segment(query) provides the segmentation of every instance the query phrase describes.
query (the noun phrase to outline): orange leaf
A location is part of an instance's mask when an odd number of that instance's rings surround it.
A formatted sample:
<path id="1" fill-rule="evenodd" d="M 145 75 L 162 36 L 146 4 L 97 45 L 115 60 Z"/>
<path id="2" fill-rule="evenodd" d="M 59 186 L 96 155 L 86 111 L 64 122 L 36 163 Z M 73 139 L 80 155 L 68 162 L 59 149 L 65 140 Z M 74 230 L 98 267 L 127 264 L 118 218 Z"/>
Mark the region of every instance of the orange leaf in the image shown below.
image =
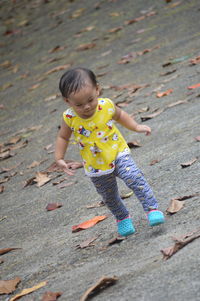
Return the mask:
<path id="1" fill-rule="evenodd" d="M 64 65 L 58 66 L 53 68 L 46 72 L 45 71 L 45 75 L 48 75 L 52 73 L 67 69 L 71 66 L 70 64 L 66 64 Z"/>
<path id="2" fill-rule="evenodd" d="M 34 286 L 31 288 L 24 289 L 18 294 L 11 298 L 10 301 L 14 301 L 22 297 L 23 296 L 24 296 L 31 293 L 32 292 L 46 285 L 47 283 L 47 281 L 44 281 L 40 283 L 39 284 Z"/>
<path id="3" fill-rule="evenodd" d="M 5 249 L 0 249 L 0 255 L 2 255 L 14 250 L 21 249 L 19 248 L 3 248 Z"/>
<path id="4" fill-rule="evenodd" d="M 188 87 L 189 90 L 198 88 L 199 86 L 200 88 L 200 83 L 193 85 Z"/>
<path id="5" fill-rule="evenodd" d="M 159 92 L 155 95 L 159 98 L 166 96 L 167 96 L 173 92 L 173 89 L 169 89 L 169 90 L 163 92 Z"/>
<path id="6" fill-rule="evenodd" d="M 107 218 L 107 216 L 95 216 L 95 217 L 82 223 L 78 225 L 72 226 L 72 232 L 76 232 L 92 227 L 99 222 Z"/>

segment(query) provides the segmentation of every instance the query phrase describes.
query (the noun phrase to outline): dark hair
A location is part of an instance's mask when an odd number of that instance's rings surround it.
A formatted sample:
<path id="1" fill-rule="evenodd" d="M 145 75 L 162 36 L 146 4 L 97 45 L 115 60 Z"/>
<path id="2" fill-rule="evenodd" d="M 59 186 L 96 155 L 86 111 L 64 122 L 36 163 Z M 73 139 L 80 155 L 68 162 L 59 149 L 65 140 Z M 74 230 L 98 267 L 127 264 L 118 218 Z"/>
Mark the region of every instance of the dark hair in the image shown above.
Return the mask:
<path id="1" fill-rule="evenodd" d="M 68 98 L 72 92 L 73 93 L 80 91 L 82 87 L 84 87 L 87 83 L 89 81 L 95 86 L 98 84 L 97 81 L 95 74 L 90 70 L 85 68 L 73 68 L 75 69 L 71 69 L 65 72 L 62 76 L 59 83 L 59 88 L 61 93 L 63 97 Z"/>

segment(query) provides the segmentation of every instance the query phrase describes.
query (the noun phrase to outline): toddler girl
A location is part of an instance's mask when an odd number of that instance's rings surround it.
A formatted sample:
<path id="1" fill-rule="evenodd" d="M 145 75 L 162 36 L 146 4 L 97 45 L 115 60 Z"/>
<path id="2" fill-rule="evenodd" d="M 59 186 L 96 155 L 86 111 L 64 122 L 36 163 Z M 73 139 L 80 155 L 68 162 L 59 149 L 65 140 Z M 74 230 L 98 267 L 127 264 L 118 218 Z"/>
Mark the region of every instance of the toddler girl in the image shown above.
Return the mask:
<path id="1" fill-rule="evenodd" d="M 146 181 L 141 171 L 137 167 L 130 154 L 129 148 L 121 133 L 115 125 L 115 121 L 130 130 L 140 133 L 145 133 L 150 136 L 151 130 L 149 126 L 139 124 L 129 115 L 118 107 L 108 98 L 99 97 L 100 91 L 95 75 L 92 71 L 84 68 L 75 68 L 64 73 L 60 80 L 59 87 L 65 102 L 70 106 L 63 114 L 63 121 L 56 141 L 55 158 L 58 165 L 69 175 L 74 175 L 73 164 L 64 162 L 64 157 L 70 138 L 73 133 L 78 144 L 83 162 L 86 175 L 89 176 L 97 191 L 102 197 L 104 202 L 113 214 L 117 222 L 118 233 L 123 236 L 127 236 L 134 233 L 135 229 L 128 211 L 120 197 L 116 181 L 116 177 L 121 178 L 129 188 L 133 190 L 135 194 L 141 203 L 147 215 L 148 222 L 150 226 L 158 225 L 164 222 L 164 216 L 162 212 L 158 210 L 158 203 L 153 193 L 151 188 Z"/>

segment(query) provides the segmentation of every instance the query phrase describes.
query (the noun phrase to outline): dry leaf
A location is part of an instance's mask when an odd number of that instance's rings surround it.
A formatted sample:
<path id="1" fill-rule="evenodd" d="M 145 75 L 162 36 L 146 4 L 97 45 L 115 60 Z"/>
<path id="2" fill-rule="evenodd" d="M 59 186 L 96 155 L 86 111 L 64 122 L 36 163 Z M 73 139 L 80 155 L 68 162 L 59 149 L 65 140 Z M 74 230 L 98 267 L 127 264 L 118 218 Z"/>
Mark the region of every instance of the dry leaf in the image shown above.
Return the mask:
<path id="1" fill-rule="evenodd" d="M 48 160 L 46 159 L 39 161 L 33 161 L 29 166 L 28 164 L 27 169 L 30 169 L 38 166 Z"/>
<path id="2" fill-rule="evenodd" d="M 36 176 L 34 180 L 37 184 L 35 185 L 38 187 L 40 187 L 47 183 L 52 179 L 49 177 L 47 172 L 38 172 L 37 171 Z"/>
<path id="3" fill-rule="evenodd" d="M 200 83 L 193 85 L 188 87 L 189 90 L 199 88 L 200 87 Z"/>
<path id="4" fill-rule="evenodd" d="M 88 228 L 92 227 L 98 223 L 98 222 L 102 221 L 108 217 L 106 216 L 95 216 L 95 217 L 82 223 L 78 225 L 72 226 L 72 231 L 73 233 L 76 232 L 87 229 Z"/>
<path id="5" fill-rule="evenodd" d="M 63 46 L 58 45 L 48 51 L 48 53 L 52 53 L 64 50 L 66 47 L 65 45 L 65 47 Z"/>
<path id="6" fill-rule="evenodd" d="M 24 188 L 30 185 L 36 184 L 35 183 L 35 177 L 33 177 L 29 179 L 24 182 L 23 187 Z"/>
<path id="7" fill-rule="evenodd" d="M 39 284 L 34 286 L 31 288 L 24 289 L 18 294 L 11 298 L 9 301 L 14 301 L 20 298 L 25 295 L 29 294 L 34 291 L 38 289 L 39 289 L 47 284 L 47 281 L 44 281 L 40 283 Z"/>
<path id="8" fill-rule="evenodd" d="M 146 121 L 147 120 L 151 119 L 161 114 L 164 110 L 165 109 L 162 109 L 158 110 L 155 112 L 151 114 L 144 116 L 142 116 L 140 117 L 142 122 Z"/>
<path id="9" fill-rule="evenodd" d="M 82 44 L 77 47 L 76 50 L 78 51 L 82 51 L 94 48 L 96 45 L 95 43 L 85 43 L 87 44 Z"/>
<path id="10" fill-rule="evenodd" d="M 8 151 L 5 151 L 1 153 L 0 154 L 0 160 L 4 160 L 14 156 L 15 154 L 10 151 L 10 150 L 6 150 Z"/>
<path id="11" fill-rule="evenodd" d="M 3 193 L 5 189 L 5 188 L 2 184 L 0 187 L 0 193 Z"/>
<path id="12" fill-rule="evenodd" d="M 169 89 L 169 90 L 162 92 L 158 92 L 156 95 L 157 98 L 159 98 L 170 95 L 173 91 L 173 89 Z"/>
<path id="13" fill-rule="evenodd" d="M 11 251 L 20 249 L 22 248 L 3 248 L 5 249 L 0 249 L 0 255 L 6 254 L 7 253 Z"/>
<path id="14" fill-rule="evenodd" d="M 199 142 L 200 142 L 200 136 L 196 136 L 194 139 Z"/>
<path id="15" fill-rule="evenodd" d="M 184 168 L 188 167 L 195 163 L 196 162 L 198 158 L 195 158 L 187 162 L 183 163 L 181 163 L 181 167 Z"/>
<path id="16" fill-rule="evenodd" d="M 72 20 L 73 19 L 77 18 L 81 16 L 85 10 L 85 8 L 79 8 L 81 9 L 77 9 L 76 12 L 75 10 L 71 16 Z"/>
<path id="17" fill-rule="evenodd" d="M 108 241 L 108 246 L 111 245 L 120 243 L 128 237 L 121 236 L 117 235 L 119 236 L 115 237 Z"/>
<path id="18" fill-rule="evenodd" d="M 0 109 L 3 110 L 5 109 L 5 106 L 2 104 L 0 104 Z"/>
<path id="19" fill-rule="evenodd" d="M 137 141 L 135 140 L 133 141 L 127 142 L 127 144 L 129 147 L 130 148 L 135 148 L 143 146 Z"/>
<path id="20" fill-rule="evenodd" d="M 170 108 L 175 106 L 178 105 L 188 103 L 188 101 L 186 100 L 179 100 L 179 101 L 172 103 L 166 106 L 168 107 L 165 108 Z"/>
<path id="21" fill-rule="evenodd" d="M 56 72 L 63 70 L 69 69 L 68 68 L 72 65 L 70 64 L 66 64 L 64 65 L 63 65 L 55 67 L 44 73 L 44 75 L 48 75 L 53 73 Z"/>
<path id="22" fill-rule="evenodd" d="M 11 83 L 6 83 L 0 87 L 0 91 L 3 91 L 13 86 L 13 84 Z"/>
<path id="23" fill-rule="evenodd" d="M 97 237 L 93 237 L 86 240 L 76 246 L 76 248 L 80 248 L 81 249 L 92 246 L 93 245 L 95 244 L 91 244 L 100 236 L 95 236 Z"/>
<path id="24" fill-rule="evenodd" d="M 173 239 L 175 242 L 176 243 L 172 246 L 161 250 L 161 251 L 163 255 L 163 259 L 166 260 L 168 259 L 182 248 L 187 245 L 187 244 L 200 237 L 200 230 L 198 230 L 191 233 L 185 235 L 179 238 L 173 238 Z"/>
<path id="25" fill-rule="evenodd" d="M 177 71 L 177 69 L 173 69 L 173 70 L 163 73 L 159 74 L 162 76 L 166 76 L 171 74 Z"/>
<path id="26" fill-rule="evenodd" d="M 69 186 L 76 184 L 78 181 L 70 181 L 72 182 L 62 183 L 61 183 L 56 186 L 60 189 L 62 189 Z"/>
<path id="27" fill-rule="evenodd" d="M 62 294 L 62 292 L 45 292 L 43 296 L 42 295 L 42 300 L 40 301 L 56 301 Z"/>
<path id="28" fill-rule="evenodd" d="M 180 197 L 176 197 L 175 199 L 181 201 L 191 198 L 196 197 L 194 196 L 199 196 L 200 194 L 200 193 L 196 192 L 198 193 L 191 194 L 193 195 L 188 195 Z"/>
<path id="29" fill-rule="evenodd" d="M 9 294 L 13 292 L 16 288 L 16 287 L 21 280 L 19 277 L 17 277 L 11 280 L 0 280 L 0 294 Z"/>
<path id="30" fill-rule="evenodd" d="M 46 210 L 49 211 L 51 211 L 61 207 L 64 206 L 60 203 L 50 203 L 46 206 Z"/>
<path id="31" fill-rule="evenodd" d="M 200 63 L 200 56 L 196 57 L 195 59 L 191 59 L 190 61 L 190 65 L 196 65 Z"/>
<path id="32" fill-rule="evenodd" d="M 185 203 L 184 201 L 180 201 L 175 199 L 171 199 L 173 200 L 170 200 L 170 204 L 166 211 L 167 213 L 172 214 L 173 214 L 181 210 L 183 207 Z"/>
<path id="33" fill-rule="evenodd" d="M 102 201 L 100 201 L 100 202 L 89 205 L 86 206 L 87 209 L 99 208 L 100 207 L 105 206 L 104 202 Z"/>
<path id="34" fill-rule="evenodd" d="M 151 161 L 149 165 L 151 166 L 155 165 L 155 164 L 160 162 L 160 160 L 156 159 L 155 159 Z"/>
<path id="35" fill-rule="evenodd" d="M 87 290 L 80 299 L 80 301 L 84 301 L 88 300 L 92 296 L 96 294 L 107 287 L 111 285 L 115 284 L 118 279 L 116 276 L 110 277 L 106 277 L 104 276 L 100 278 L 95 285 L 94 285 Z"/>
<path id="36" fill-rule="evenodd" d="M 58 93 L 53 95 L 52 95 L 44 99 L 44 101 L 51 101 L 56 99 L 62 95 Z"/>
<path id="37" fill-rule="evenodd" d="M 115 33 L 123 29 L 123 27 L 119 26 L 121 27 L 116 27 L 109 30 L 107 31 L 110 33 Z"/>
<path id="38" fill-rule="evenodd" d="M 35 84 L 30 87 L 29 90 L 30 91 L 37 89 L 41 84 L 39 83 L 37 84 Z"/>

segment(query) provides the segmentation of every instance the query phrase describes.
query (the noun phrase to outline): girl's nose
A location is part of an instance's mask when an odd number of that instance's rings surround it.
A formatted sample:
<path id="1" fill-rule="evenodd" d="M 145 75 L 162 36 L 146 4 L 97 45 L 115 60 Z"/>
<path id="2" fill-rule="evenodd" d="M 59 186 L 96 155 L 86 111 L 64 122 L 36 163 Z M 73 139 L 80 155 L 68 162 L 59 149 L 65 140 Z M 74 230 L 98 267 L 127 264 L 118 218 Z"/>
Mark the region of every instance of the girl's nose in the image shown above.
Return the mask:
<path id="1" fill-rule="evenodd" d="M 86 110 L 90 109 L 90 105 L 88 104 L 87 103 L 84 107 L 85 111 Z"/>

